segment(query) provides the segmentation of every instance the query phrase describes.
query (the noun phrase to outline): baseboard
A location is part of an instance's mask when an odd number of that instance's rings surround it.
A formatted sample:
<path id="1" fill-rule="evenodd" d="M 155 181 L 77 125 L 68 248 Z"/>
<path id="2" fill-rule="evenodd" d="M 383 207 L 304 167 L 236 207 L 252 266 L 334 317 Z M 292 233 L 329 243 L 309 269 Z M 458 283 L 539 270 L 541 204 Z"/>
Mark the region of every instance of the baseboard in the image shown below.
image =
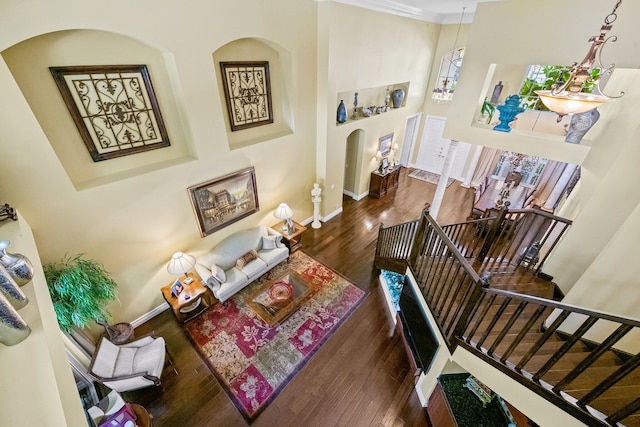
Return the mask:
<path id="1" fill-rule="evenodd" d="M 164 303 L 159 306 L 144 314 L 131 322 L 130 322 L 132 326 L 137 327 L 150 320 L 154 317 L 160 314 L 171 307 L 166 303 Z"/>
<path id="2" fill-rule="evenodd" d="M 322 218 L 322 222 L 326 222 L 328 221 L 339 214 L 342 213 L 343 209 L 344 208 L 340 207 L 334 211 L 328 215 L 327 215 Z"/>

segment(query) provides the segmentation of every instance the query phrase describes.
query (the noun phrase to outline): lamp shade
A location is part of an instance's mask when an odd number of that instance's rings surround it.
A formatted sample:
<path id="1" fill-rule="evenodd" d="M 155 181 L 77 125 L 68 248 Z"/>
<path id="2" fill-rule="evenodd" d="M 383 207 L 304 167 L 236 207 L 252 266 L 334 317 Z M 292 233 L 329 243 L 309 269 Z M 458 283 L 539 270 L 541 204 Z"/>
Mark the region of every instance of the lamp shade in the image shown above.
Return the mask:
<path id="1" fill-rule="evenodd" d="M 281 203 L 276 209 L 274 213 L 274 217 L 281 220 L 288 220 L 293 217 L 293 212 L 291 208 L 286 204 L 285 203 Z"/>
<path id="2" fill-rule="evenodd" d="M 196 260 L 194 256 L 181 252 L 175 252 L 167 266 L 167 271 L 171 274 L 175 275 L 179 275 L 183 274 L 187 275 L 188 271 L 192 269 L 196 265 Z"/>
<path id="3" fill-rule="evenodd" d="M 538 90 L 534 93 L 538 94 L 541 100 L 548 109 L 562 115 L 582 113 L 591 110 L 613 99 L 606 96 L 588 93 L 563 91 L 553 95 L 551 90 Z"/>

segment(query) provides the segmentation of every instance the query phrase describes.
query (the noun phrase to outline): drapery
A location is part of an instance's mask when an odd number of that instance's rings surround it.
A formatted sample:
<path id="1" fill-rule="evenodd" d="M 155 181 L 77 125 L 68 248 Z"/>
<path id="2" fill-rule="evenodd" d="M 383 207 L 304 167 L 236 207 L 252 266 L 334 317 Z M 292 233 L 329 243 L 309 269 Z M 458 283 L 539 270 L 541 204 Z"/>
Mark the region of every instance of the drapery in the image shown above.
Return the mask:
<path id="1" fill-rule="evenodd" d="M 546 165 L 542 174 L 531 194 L 525 202 L 524 207 L 526 208 L 535 205 L 540 207 L 544 206 L 547 200 L 555 188 L 567 164 L 566 163 L 553 160 L 549 160 Z"/>
<path id="2" fill-rule="evenodd" d="M 502 154 L 503 150 L 489 147 L 483 147 L 476 167 L 471 180 L 470 186 L 476 188 L 483 184 L 484 180 L 493 172 Z"/>

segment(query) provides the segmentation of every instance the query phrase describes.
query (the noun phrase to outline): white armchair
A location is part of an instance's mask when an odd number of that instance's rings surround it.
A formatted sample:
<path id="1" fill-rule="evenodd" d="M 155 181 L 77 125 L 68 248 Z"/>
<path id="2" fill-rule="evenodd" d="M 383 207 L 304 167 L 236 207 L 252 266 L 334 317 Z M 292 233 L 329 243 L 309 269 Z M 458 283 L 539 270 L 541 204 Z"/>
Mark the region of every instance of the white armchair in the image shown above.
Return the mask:
<path id="1" fill-rule="evenodd" d="M 164 339 L 148 336 L 123 345 L 116 345 L 104 337 L 100 341 L 89 367 L 89 372 L 100 382 L 111 389 L 120 392 L 138 389 L 153 385 L 160 385 L 160 379 L 164 366 L 166 351 Z"/>

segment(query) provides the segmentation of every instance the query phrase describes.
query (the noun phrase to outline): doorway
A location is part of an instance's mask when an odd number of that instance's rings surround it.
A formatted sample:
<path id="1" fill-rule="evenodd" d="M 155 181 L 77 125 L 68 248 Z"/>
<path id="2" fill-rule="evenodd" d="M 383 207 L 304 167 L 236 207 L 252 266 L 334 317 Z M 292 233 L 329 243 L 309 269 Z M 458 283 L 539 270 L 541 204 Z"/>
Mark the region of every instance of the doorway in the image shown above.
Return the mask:
<path id="1" fill-rule="evenodd" d="M 423 113 L 418 113 L 407 118 L 407 119 L 399 162 L 401 166 L 408 167 L 414 151 L 415 143 L 417 139 L 419 124 Z"/>
<path id="2" fill-rule="evenodd" d="M 346 143 L 345 164 L 343 190 L 343 194 L 347 195 L 355 200 L 360 200 L 361 173 L 365 142 L 365 130 L 358 129 L 349 134 Z"/>

